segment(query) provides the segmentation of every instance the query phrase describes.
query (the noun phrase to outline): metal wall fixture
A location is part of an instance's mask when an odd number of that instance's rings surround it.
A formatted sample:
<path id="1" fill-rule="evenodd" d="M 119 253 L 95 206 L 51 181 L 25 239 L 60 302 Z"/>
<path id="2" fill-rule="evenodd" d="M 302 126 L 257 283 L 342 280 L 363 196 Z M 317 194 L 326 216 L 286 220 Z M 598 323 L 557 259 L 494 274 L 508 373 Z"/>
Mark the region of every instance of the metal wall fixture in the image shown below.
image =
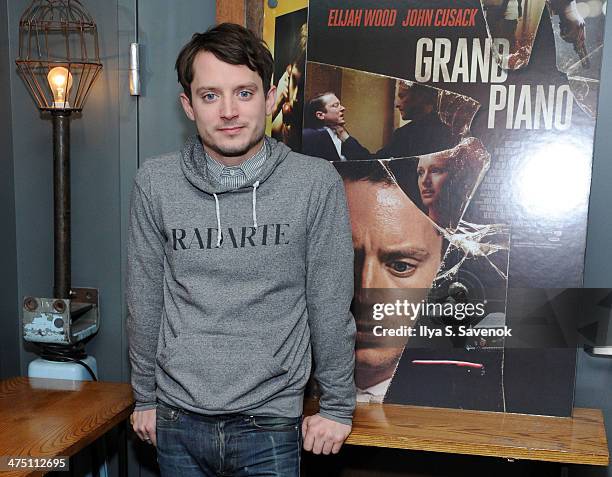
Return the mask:
<path id="1" fill-rule="evenodd" d="M 140 96 L 140 79 L 139 70 L 140 66 L 139 53 L 139 43 L 130 43 L 130 58 L 129 75 L 129 79 L 130 95 L 135 96 Z"/>

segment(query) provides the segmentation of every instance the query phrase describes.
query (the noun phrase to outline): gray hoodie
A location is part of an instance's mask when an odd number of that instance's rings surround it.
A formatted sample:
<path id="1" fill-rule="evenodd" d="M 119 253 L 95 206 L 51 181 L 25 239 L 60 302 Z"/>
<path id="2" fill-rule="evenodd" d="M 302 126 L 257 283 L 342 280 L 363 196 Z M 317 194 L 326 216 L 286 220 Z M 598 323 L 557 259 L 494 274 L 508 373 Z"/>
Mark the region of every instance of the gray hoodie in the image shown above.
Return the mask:
<path id="1" fill-rule="evenodd" d="M 353 253 L 350 226 L 342 181 L 330 162 L 294 153 L 283 144 L 268 138 L 270 154 L 256 178 L 233 192 L 207 179 L 204 151 L 196 135 L 188 140 L 181 152 L 148 160 L 137 173 L 132 199 L 128 246 L 128 335 L 133 387 L 138 410 L 154 407 L 157 399 L 190 411 L 211 415 L 231 413 L 296 417 L 302 414 L 303 392 L 311 370 L 311 352 L 315 363 L 315 377 L 321 389 L 320 412 L 324 417 L 350 424 L 356 396 L 353 377 L 355 324 L 349 309 L 353 291 Z"/>

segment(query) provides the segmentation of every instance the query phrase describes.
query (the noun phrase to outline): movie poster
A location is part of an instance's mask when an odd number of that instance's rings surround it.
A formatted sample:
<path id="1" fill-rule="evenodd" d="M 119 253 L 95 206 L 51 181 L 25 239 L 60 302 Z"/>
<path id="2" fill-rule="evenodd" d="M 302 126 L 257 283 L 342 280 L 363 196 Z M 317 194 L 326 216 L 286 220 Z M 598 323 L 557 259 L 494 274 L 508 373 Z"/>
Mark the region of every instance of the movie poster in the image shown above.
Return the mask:
<path id="1" fill-rule="evenodd" d="M 538 0 L 310 1 L 308 6 L 306 63 L 301 105 L 303 116 L 300 152 L 332 161 L 344 180 L 352 225 L 356 259 L 354 313 L 358 328 L 355 375 L 359 400 L 564 416 L 572 414 L 576 348 L 549 345 L 525 346 L 513 336 L 526 321 L 515 290 L 582 287 L 582 279 L 595 122 L 602 52 L 605 4 L 601 1 Z"/>

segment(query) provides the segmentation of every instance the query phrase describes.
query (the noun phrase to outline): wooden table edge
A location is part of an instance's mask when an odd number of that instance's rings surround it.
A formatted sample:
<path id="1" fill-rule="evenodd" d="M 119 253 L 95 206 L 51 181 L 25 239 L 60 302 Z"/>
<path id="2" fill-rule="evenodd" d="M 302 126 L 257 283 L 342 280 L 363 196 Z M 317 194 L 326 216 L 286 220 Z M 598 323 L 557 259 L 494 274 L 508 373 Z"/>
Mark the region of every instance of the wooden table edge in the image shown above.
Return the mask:
<path id="1" fill-rule="evenodd" d="M 108 420 L 102 422 L 83 438 L 69 445 L 64 449 L 59 450 L 52 456 L 44 456 L 44 458 L 71 457 L 75 455 L 82 450 L 103 436 L 112 429 L 129 418 L 133 410 L 135 403 L 131 386 L 129 383 L 104 381 L 83 381 L 85 385 L 93 384 L 94 386 L 99 383 L 101 384 L 125 387 L 127 392 L 125 399 L 117 402 L 116 407 L 120 410 L 112 415 Z M 0 471 L 0 475 L 15 476 L 42 476 L 50 472 L 38 469 L 19 469 L 15 471 Z M 44 380 L 49 378 L 32 378 L 21 376 L 6 379 L 1 381 L 13 381 L 25 384 L 34 380 Z M 60 380 L 63 381 L 73 381 L 71 380 Z"/>
<path id="2" fill-rule="evenodd" d="M 84 439 L 75 443 L 66 450 L 66 455 L 73 456 L 94 442 L 122 422 L 128 419 L 132 412 L 134 405 L 133 401 L 125 408 L 111 419 L 101 424 Z"/>
<path id="3" fill-rule="evenodd" d="M 609 452 L 605 430 L 603 413 L 600 409 L 574 408 L 573 417 L 542 416 L 455 409 L 448 409 L 392 404 L 368 404 L 358 403 L 355 414 L 358 415 L 369 407 L 377 408 L 381 406 L 385 408 L 405 409 L 412 412 L 418 412 L 422 409 L 424 413 L 435 411 L 447 411 L 453 413 L 474 415 L 507 417 L 511 418 L 525 416 L 531 419 L 551 419 L 572 420 L 579 423 L 583 421 L 585 426 L 594 427 L 598 434 L 601 444 L 599 451 L 589 452 L 546 448 L 526 447 L 488 443 L 447 441 L 439 439 L 424 439 L 420 436 L 412 436 L 384 435 L 375 432 L 375 428 L 361 428 L 358 420 L 353 422 L 353 429 L 345 443 L 350 445 L 423 451 L 511 459 L 529 460 L 558 463 L 591 465 L 604 467 L 609 465 Z M 310 415 L 318 410 L 318 403 L 313 400 L 305 400 L 305 415 Z"/>
<path id="4" fill-rule="evenodd" d="M 591 454 L 571 453 L 559 450 L 511 447 L 498 445 L 459 444 L 455 442 L 451 445 L 443 441 L 434 441 L 414 440 L 408 437 L 404 438 L 398 437 L 388 439 L 386 443 L 380 442 L 380 436 L 374 437 L 361 432 L 357 428 L 357 432 L 353 431 L 345 443 L 350 445 L 433 452 L 488 457 L 497 457 L 506 459 L 527 460 L 572 464 L 582 464 L 600 466 L 609 466 L 609 454 Z"/>

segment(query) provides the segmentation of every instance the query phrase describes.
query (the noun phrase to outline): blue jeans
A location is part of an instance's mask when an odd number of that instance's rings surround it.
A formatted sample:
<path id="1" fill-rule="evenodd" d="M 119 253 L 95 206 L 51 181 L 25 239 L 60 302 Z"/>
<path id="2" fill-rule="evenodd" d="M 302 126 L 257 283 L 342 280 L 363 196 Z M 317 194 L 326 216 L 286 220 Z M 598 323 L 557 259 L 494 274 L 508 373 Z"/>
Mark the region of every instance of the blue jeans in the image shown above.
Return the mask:
<path id="1" fill-rule="evenodd" d="M 209 416 L 192 413 L 158 402 L 157 411 L 157 457 L 162 476 L 182 477 L 209 476 L 269 476 L 288 477 L 299 476 L 301 445 L 301 418 L 267 417 L 235 414 L 231 415 Z"/>

